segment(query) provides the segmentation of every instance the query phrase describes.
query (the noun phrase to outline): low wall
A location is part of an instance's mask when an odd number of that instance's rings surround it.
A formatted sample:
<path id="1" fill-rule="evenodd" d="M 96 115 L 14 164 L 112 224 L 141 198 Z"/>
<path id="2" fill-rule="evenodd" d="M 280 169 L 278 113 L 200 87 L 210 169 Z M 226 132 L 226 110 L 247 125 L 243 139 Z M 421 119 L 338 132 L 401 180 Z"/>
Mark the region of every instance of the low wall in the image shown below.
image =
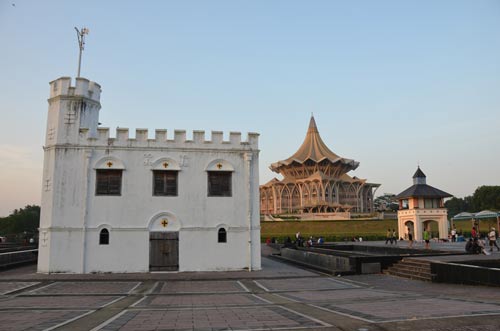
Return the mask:
<path id="1" fill-rule="evenodd" d="M 38 254 L 38 249 L 31 249 L 33 250 L 16 251 L 4 253 L 0 253 L 0 268 L 7 268 L 12 266 L 19 265 L 27 263 L 36 263 Z"/>
<path id="2" fill-rule="evenodd" d="M 349 257 L 336 256 L 316 253 L 302 250 L 298 250 L 286 248 L 281 248 L 281 256 L 287 259 L 300 262 L 304 264 L 315 266 L 320 268 L 334 272 L 355 272 L 355 265 L 351 262 Z"/>
<path id="3" fill-rule="evenodd" d="M 431 263 L 431 273 L 435 274 L 433 281 L 437 282 L 479 285 L 496 286 L 500 286 L 500 268 L 495 268 L 466 264 L 464 263 L 473 263 L 468 261 L 463 263 L 458 262 L 456 263 L 451 263 L 435 262 Z M 485 263 L 489 265 L 489 262 Z"/>

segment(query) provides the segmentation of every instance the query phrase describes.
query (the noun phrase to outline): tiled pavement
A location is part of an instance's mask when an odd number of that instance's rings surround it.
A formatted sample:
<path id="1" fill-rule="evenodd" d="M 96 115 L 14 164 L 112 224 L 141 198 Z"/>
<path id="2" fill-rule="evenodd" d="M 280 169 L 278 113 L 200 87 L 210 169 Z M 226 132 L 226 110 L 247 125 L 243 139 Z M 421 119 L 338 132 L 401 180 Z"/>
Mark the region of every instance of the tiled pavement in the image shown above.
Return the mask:
<path id="1" fill-rule="evenodd" d="M 197 293 L 231 293 L 246 292 L 248 291 L 239 281 L 230 280 L 226 281 L 184 281 L 162 282 L 160 283 L 156 292 L 164 294 L 169 293 L 188 293 L 192 294 Z"/>
<path id="2" fill-rule="evenodd" d="M 98 280 L 62 280 L 58 274 L 57 280 L 21 281 L 10 280 L 0 281 L 0 330 L 205 330 L 336 330 L 373 331 L 377 330 L 480 331 L 500 330 L 500 289 L 494 288 L 420 282 L 383 275 L 362 275 L 342 277 L 332 277 L 303 270 L 263 257 L 263 265 L 267 270 L 262 273 L 237 273 L 245 277 L 237 277 L 232 273 L 205 273 L 203 278 L 198 276 L 182 279 L 181 274 L 168 274 L 155 275 L 158 279 L 150 280 L 149 275 L 119 276 L 117 281 L 114 275 L 97 275 Z"/>
<path id="3" fill-rule="evenodd" d="M 310 291 L 314 291 L 336 289 L 354 288 L 359 286 L 356 285 L 337 280 L 329 277 L 330 278 L 310 278 L 288 279 L 287 278 L 285 282 L 283 279 L 263 280 L 258 280 L 254 281 L 257 285 L 263 289 L 268 292 L 287 291 L 303 291 L 305 290 Z"/>
<path id="4" fill-rule="evenodd" d="M 24 296 L 2 297 L 0 299 L 0 309 L 15 309 L 17 308 L 22 309 L 26 308 L 53 309 L 59 308 L 62 309 L 80 309 L 101 308 L 118 300 L 124 297 L 112 296 L 92 296 L 83 295 L 79 296 Z"/>
<path id="5" fill-rule="evenodd" d="M 88 295 L 93 294 L 128 294 L 141 283 L 139 282 L 55 282 L 33 290 L 28 293 L 31 294 L 52 295 L 83 294 Z"/>
<path id="6" fill-rule="evenodd" d="M 49 330 L 64 323 L 83 316 L 89 313 L 89 311 L 79 310 L 30 310 L 24 309 L 22 310 L 16 310 L 0 311 L 0 324 L 1 330 L 6 331 L 30 330 L 35 331 Z"/>
<path id="7" fill-rule="evenodd" d="M 234 294 L 232 293 L 224 294 L 187 295 L 149 296 L 144 297 L 144 300 L 136 303 L 133 307 L 141 307 L 156 308 L 161 307 L 165 308 L 170 307 L 206 307 L 229 306 L 245 306 L 269 303 L 258 296 L 251 294 Z"/>
<path id="8" fill-rule="evenodd" d="M 500 315 L 500 305 L 476 302 L 459 301 L 451 299 L 433 298 L 416 298 L 412 297 L 408 298 L 359 300 L 354 302 L 334 303 L 327 303 L 314 305 L 330 311 L 345 314 L 369 322 L 382 322 L 407 320 L 440 318 L 462 316 L 472 316 L 498 314 Z"/>
<path id="9" fill-rule="evenodd" d="M 17 291 L 31 286 L 38 284 L 38 282 L 0 282 L 0 295 L 3 295 Z"/>
<path id="10" fill-rule="evenodd" d="M 136 331 L 157 330 L 249 330 L 260 329 L 287 330 L 312 327 L 321 327 L 330 326 L 329 324 L 315 320 L 283 307 L 274 305 L 263 307 L 230 307 L 207 309 L 171 310 L 127 310 L 100 327 L 99 330 L 107 331 L 124 330 Z"/>

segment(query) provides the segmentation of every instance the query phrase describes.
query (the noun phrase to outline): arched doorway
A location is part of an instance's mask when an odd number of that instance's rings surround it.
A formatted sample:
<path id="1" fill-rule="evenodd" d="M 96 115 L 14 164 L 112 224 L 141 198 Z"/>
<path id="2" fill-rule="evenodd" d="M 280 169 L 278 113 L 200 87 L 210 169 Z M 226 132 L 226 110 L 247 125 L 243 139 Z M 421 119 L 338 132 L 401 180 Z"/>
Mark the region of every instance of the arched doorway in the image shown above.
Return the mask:
<path id="1" fill-rule="evenodd" d="M 427 230 L 429 232 L 430 236 L 430 238 L 438 238 L 440 237 L 439 230 L 439 224 L 437 221 L 431 220 L 425 220 L 422 224 L 422 234 L 424 230 Z"/>
<path id="2" fill-rule="evenodd" d="M 412 221 L 406 221 L 404 224 L 405 228 L 404 235 L 404 239 L 407 240 L 409 239 L 409 232 L 410 234 L 410 231 L 413 236 L 413 240 L 415 240 L 415 223 Z M 400 236 L 402 235 L 400 231 Z"/>
<path id="3" fill-rule="evenodd" d="M 149 264 L 149 271 L 179 271 L 179 236 L 180 224 L 177 218 L 172 213 L 166 212 L 161 212 L 153 217 L 150 221 L 149 226 L 150 235 Z"/>

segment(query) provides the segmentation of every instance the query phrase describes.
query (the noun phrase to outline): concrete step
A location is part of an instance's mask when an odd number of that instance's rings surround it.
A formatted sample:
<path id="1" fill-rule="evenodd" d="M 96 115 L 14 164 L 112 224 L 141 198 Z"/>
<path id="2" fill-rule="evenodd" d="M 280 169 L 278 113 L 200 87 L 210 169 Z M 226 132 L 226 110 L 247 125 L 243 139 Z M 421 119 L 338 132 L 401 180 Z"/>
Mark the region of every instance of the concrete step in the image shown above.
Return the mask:
<path id="1" fill-rule="evenodd" d="M 431 269 L 427 267 L 423 267 L 425 268 L 410 266 L 402 264 L 396 264 L 386 269 L 389 270 L 398 270 L 403 272 L 407 272 L 426 273 L 431 273 Z"/>
<path id="2" fill-rule="evenodd" d="M 418 274 L 405 272 L 393 271 L 385 270 L 384 273 L 390 275 L 405 278 L 417 280 L 428 281 L 432 281 L 433 275 L 431 274 L 426 275 L 422 275 Z"/>
<path id="3" fill-rule="evenodd" d="M 430 266 L 430 262 L 426 261 L 423 261 L 407 260 L 404 259 L 400 261 L 397 263 L 402 263 L 406 265 L 408 265 L 420 267 Z"/>
<path id="4" fill-rule="evenodd" d="M 390 267 L 391 268 L 396 268 L 402 270 L 412 271 L 423 272 L 431 272 L 431 270 L 430 266 L 417 266 L 402 264 L 397 264 Z"/>
<path id="5" fill-rule="evenodd" d="M 383 271 L 382 273 L 396 276 L 401 277 L 426 281 L 432 281 L 433 275 L 431 272 L 430 262 L 428 261 L 406 258 L 402 260 Z"/>
<path id="6" fill-rule="evenodd" d="M 425 278 L 432 279 L 432 273 L 428 272 L 417 272 L 409 270 L 399 269 L 388 269 L 385 271 L 389 274 L 408 275 L 412 275 Z"/>

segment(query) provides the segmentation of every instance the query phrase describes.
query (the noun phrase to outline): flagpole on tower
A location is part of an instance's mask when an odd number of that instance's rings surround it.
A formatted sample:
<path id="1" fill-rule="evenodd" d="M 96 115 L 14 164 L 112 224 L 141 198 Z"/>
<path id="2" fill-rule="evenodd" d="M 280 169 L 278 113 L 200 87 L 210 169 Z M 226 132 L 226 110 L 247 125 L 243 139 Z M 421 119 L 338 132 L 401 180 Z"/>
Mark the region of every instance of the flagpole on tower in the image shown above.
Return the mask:
<path id="1" fill-rule="evenodd" d="M 77 77 L 80 77 L 81 61 L 82 53 L 84 49 L 85 41 L 85 34 L 86 36 L 89 32 L 89 29 L 84 27 L 79 30 L 79 29 L 75 27 L 76 33 L 77 31 L 77 35 L 79 46 L 79 53 L 78 68 Z"/>

